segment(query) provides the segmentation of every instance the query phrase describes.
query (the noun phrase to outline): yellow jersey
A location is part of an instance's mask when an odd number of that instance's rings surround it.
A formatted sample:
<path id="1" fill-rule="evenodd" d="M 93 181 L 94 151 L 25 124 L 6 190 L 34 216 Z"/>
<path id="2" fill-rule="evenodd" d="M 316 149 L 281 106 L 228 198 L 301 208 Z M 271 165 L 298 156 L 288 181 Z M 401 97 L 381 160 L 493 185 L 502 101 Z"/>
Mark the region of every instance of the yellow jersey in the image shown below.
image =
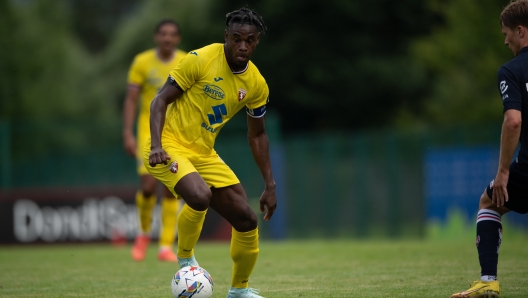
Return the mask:
<path id="1" fill-rule="evenodd" d="M 162 144 L 169 142 L 175 142 L 198 154 L 210 154 L 213 149 L 215 139 L 224 125 L 241 109 L 245 106 L 249 115 L 253 117 L 260 117 L 264 115 L 266 105 L 269 95 L 269 90 L 265 80 L 253 63 L 249 61 L 246 69 L 240 72 L 234 72 L 230 69 L 225 56 L 223 44 L 213 44 L 191 52 L 170 72 L 169 79 L 174 79 L 184 92 L 174 103 L 168 106 L 166 121 L 162 134 Z M 259 110 L 258 114 L 253 112 Z"/>
<path id="2" fill-rule="evenodd" d="M 136 55 L 128 73 L 128 84 L 137 86 L 141 88 L 138 119 L 137 123 L 138 137 L 146 140 L 150 134 L 149 127 L 150 104 L 158 92 L 164 84 L 170 71 L 177 66 L 180 61 L 184 58 L 187 53 L 180 50 L 175 50 L 173 57 L 170 61 L 163 61 L 158 57 L 156 49 L 151 49 Z"/>

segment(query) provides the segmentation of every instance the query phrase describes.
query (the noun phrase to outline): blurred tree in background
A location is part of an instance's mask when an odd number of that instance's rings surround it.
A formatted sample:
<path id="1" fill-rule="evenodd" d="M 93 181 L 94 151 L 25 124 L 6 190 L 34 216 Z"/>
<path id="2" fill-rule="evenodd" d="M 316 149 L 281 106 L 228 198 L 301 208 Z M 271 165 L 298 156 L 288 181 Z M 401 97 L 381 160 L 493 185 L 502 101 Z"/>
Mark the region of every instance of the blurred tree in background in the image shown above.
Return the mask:
<path id="1" fill-rule="evenodd" d="M 391 123 L 396 109 L 402 105 L 413 106 L 420 102 L 425 88 L 423 74 L 406 50 L 413 38 L 429 33 L 431 27 L 439 22 L 440 18 L 421 1 L 411 0 L 398 1 L 386 0 L 356 1 L 342 1 L 338 0 L 318 1 L 292 0 L 288 1 L 270 0 L 261 2 L 253 7 L 263 16 L 270 31 L 262 38 L 254 59 L 270 86 L 271 106 L 280 110 L 285 128 L 289 131 L 331 129 L 353 129 L 384 126 Z M 218 11 L 231 11 L 245 5 L 246 0 L 217 1 Z"/>
<path id="2" fill-rule="evenodd" d="M 503 118 L 502 113 L 502 102 L 498 92 L 497 77 L 498 68 L 513 57 L 511 51 L 503 44 L 504 39 L 499 22 L 499 14 L 508 1 L 490 1 L 452 0 L 447 1 L 437 0 L 429 0 L 428 4 L 431 10 L 436 12 L 444 17 L 446 23 L 435 27 L 431 35 L 416 39 L 412 44 L 411 55 L 420 65 L 427 75 L 426 84 L 426 93 L 422 95 L 423 101 L 419 106 L 411 107 L 400 114 L 399 123 L 404 125 L 414 125 L 418 122 L 435 126 L 445 126 L 472 125 L 486 123 L 501 123 Z"/>
<path id="3" fill-rule="evenodd" d="M 496 73 L 499 66 L 511 58 L 511 52 L 503 46 L 498 19 L 499 13 L 508 1 L 476 2 L 472 0 L 382 0 L 360 1 L 329 0 L 325 1 L 268 0 L 248 5 L 263 16 L 269 30 L 263 37 L 253 59 L 270 85 L 271 108 L 282 116 L 283 129 L 287 132 L 326 130 L 353 130 L 385 127 L 396 123 L 401 127 L 472 124 L 501 119 L 501 103 L 497 94 Z M 121 107 L 126 89 L 126 75 L 134 55 L 153 46 L 154 27 L 162 18 L 173 18 L 181 24 L 183 35 L 182 49 L 191 50 L 215 42 L 223 42 L 225 14 L 246 5 L 247 1 L 233 0 L 218 1 L 206 0 L 115 1 L 95 0 L 0 0 L 0 120 L 8 120 L 13 130 L 12 150 L 16 155 L 41 154 L 59 149 L 74 150 L 93 150 L 99 146 L 120 144 Z"/>
<path id="4" fill-rule="evenodd" d="M 1 31 L 0 62 L 0 118 L 9 120 L 14 130 L 13 152 L 18 155 L 42 153 L 61 147 L 79 148 L 88 144 L 82 128 L 65 125 L 79 121 L 91 121 L 103 124 L 109 124 L 117 111 L 108 107 L 104 99 L 104 89 L 94 88 L 93 82 L 97 80 L 99 70 L 80 42 L 71 31 L 71 21 L 65 3 L 60 1 L 41 0 L 29 2 L 2 1 L 0 12 Z M 26 138 L 17 137 L 24 132 L 28 133 Z"/>

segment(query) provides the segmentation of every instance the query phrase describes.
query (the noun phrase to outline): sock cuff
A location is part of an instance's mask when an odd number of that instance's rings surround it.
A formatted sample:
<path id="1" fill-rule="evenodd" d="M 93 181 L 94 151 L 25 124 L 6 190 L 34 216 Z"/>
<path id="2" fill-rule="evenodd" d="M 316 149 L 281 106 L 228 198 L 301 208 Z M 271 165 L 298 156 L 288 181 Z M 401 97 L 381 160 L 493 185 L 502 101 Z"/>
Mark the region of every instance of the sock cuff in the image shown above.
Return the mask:
<path id="1" fill-rule="evenodd" d="M 240 237 L 254 237 L 255 235 L 258 236 L 258 228 L 256 228 L 253 230 L 245 232 L 239 232 L 235 230 L 237 229 L 232 228 L 232 234 L 237 236 Z"/>
<path id="2" fill-rule="evenodd" d="M 258 239 L 259 237 L 258 232 L 258 228 L 255 229 L 247 232 L 239 232 L 232 228 L 232 240 L 237 242 L 242 245 L 254 246 L 257 245 L 258 247 Z"/>
<path id="3" fill-rule="evenodd" d="M 141 200 L 145 201 L 149 201 L 154 200 L 155 202 L 156 195 L 154 194 L 150 195 L 152 196 L 146 197 L 144 196 L 142 192 L 143 191 L 138 191 L 136 194 L 136 201 Z"/>
<path id="4" fill-rule="evenodd" d="M 195 210 L 189 206 L 190 205 L 185 204 L 180 213 L 180 216 L 184 216 L 191 220 L 200 220 L 204 218 L 207 212 L 207 209 L 203 211 L 199 211 Z"/>
<path id="5" fill-rule="evenodd" d="M 492 210 L 486 209 L 482 209 L 478 212 L 477 216 L 477 220 L 476 222 L 478 223 L 482 221 L 493 221 L 501 223 L 501 215 L 497 212 Z"/>
<path id="6" fill-rule="evenodd" d="M 485 282 L 490 282 L 495 281 L 497 280 L 497 276 L 495 275 L 483 275 L 482 277 L 481 275 L 481 280 Z"/>

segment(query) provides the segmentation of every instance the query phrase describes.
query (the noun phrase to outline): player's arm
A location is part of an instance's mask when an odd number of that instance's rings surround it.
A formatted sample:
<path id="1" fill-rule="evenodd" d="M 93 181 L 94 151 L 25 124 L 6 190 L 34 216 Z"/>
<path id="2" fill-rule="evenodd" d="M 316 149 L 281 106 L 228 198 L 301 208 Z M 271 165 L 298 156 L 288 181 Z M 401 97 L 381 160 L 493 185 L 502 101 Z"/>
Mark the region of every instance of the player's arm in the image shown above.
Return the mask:
<path id="1" fill-rule="evenodd" d="M 165 120 L 167 106 L 172 103 L 183 94 L 183 90 L 172 77 L 169 77 L 152 102 L 150 108 L 150 123 L 151 145 L 151 151 L 149 157 L 149 164 L 153 167 L 160 163 L 167 164 L 171 157 L 162 149 L 161 139 L 161 135 Z"/>
<path id="2" fill-rule="evenodd" d="M 275 183 L 272 172 L 269 151 L 269 142 L 265 127 L 263 114 L 259 119 L 248 114 L 247 116 L 248 128 L 248 141 L 255 161 L 264 179 L 265 185 L 265 189 L 260 199 L 260 211 L 262 212 L 266 211 L 264 218 L 264 220 L 269 220 L 272 216 L 277 206 L 276 202 Z"/>
<path id="3" fill-rule="evenodd" d="M 492 201 L 497 204 L 497 208 L 505 204 L 504 203 L 508 201 L 508 195 L 506 187 L 507 187 L 509 175 L 509 167 L 517 147 L 520 135 L 522 118 L 520 110 L 510 109 L 504 113 L 504 119 L 502 127 L 500 152 L 499 167 L 493 186 L 493 190 Z"/>
<path id="4" fill-rule="evenodd" d="M 499 166 L 493 186 L 492 202 L 497 204 L 497 208 L 505 204 L 508 200 L 507 186 L 509 177 L 509 167 L 518 144 L 521 128 L 521 120 L 522 100 L 521 89 L 519 85 L 518 75 L 506 66 L 502 66 L 498 72 L 498 87 L 503 103 L 504 119 L 502 127 Z"/>
<path id="5" fill-rule="evenodd" d="M 134 134 L 133 127 L 135 120 L 136 113 L 139 96 L 141 89 L 139 85 L 129 84 L 127 89 L 127 93 L 124 101 L 123 110 L 123 132 L 122 132 L 125 151 L 130 155 L 134 157 L 136 156 L 136 140 Z"/>

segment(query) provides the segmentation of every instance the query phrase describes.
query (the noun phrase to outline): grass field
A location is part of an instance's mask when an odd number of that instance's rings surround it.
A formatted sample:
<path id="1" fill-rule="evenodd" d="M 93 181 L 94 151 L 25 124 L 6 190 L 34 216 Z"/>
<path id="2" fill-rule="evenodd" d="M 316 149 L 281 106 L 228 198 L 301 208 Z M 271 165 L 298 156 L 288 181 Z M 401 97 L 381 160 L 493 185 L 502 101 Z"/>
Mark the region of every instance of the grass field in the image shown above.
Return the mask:
<path id="1" fill-rule="evenodd" d="M 436 241 L 403 240 L 389 241 L 314 240 L 277 242 L 262 242 L 259 260 L 249 285 L 260 290 L 265 297 L 447 297 L 457 290 L 465 290 L 471 281 L 479 276 L 478 261 L 473 239 Z M 152 245 L 146 260 L 140 263 L 133 262 L 129 256 L 130 246 L 115 247 L 108 244 L 74 245 L 6 246 L 0 247 L 0 297 L 171 297 L 170 281 L 177 268 L 174 264 L 161 263 L 156 260 L 156 247 Z M 508 240 L 505 233 L 499 265 L 499 275 L 502 287 L 502 297 L 528 297 L 528 239 L 521 237 Z M 231 265 L 228 243 L 216 243 L 200 242 L 197 248 L 196 256 L 201 265 L 211 273 L 215 282 L 214 297 L 225 297 L 229 286 Z"/>

